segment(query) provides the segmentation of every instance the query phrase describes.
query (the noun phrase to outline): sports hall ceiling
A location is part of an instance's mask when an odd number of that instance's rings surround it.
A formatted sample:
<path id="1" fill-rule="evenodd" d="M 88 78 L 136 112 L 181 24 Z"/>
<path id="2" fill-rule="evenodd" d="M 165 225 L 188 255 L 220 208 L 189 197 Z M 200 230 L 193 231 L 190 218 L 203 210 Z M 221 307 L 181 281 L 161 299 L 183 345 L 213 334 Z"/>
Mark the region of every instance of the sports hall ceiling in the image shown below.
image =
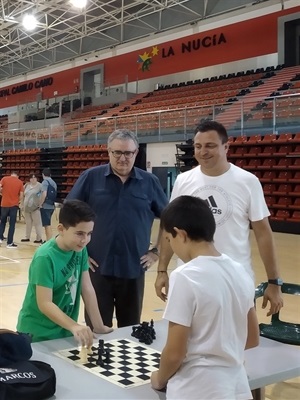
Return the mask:
<path id="1" fill-rule="evenodd" d="M 0 0 L 0 80 L 29 72 L 44 67 L 49 66 L 107 48 L 111 48 L 116 46 L 151 34 L 165 31 L 175 27 L 202 20 L 212 16 L 221 15 L 232 10 L 239 10 L 244 13 L 253 4 L 272 0 L 162 0 L 149 0 L 145 1 L 135 0 L 89 0 L 85 9 L 75 9 L 68 0 Z M 34 14 L 38 21 L 38 25 L 34 32 L 26 32 L 21 23 L 24 14 Z"/>

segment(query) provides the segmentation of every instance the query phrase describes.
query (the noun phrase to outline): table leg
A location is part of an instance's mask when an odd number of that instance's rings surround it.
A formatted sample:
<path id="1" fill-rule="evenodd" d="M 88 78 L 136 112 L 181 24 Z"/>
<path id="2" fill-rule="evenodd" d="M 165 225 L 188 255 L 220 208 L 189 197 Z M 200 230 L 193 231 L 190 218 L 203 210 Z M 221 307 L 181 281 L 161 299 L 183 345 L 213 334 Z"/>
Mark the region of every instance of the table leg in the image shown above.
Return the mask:
<path id="1" fill-rule="evenodd" d="M 255 389 L 250 392 L 252 392 L 253 400 L 265 400 L 265 388 L 257 388 L 259 389 Z"/>

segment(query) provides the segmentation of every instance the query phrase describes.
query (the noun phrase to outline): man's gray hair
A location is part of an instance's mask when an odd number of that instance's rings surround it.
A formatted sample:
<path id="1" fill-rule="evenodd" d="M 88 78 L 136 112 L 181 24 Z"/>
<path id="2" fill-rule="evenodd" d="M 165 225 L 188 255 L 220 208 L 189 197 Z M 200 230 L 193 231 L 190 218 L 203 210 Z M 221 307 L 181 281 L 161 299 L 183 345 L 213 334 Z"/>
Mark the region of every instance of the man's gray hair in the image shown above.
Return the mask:
<path id="1" fill-rule="evenodd" d="M 107 145 L 109 146 L 112 141 L 116 139 L 127 141 L 125 140 L 130 140 L 134 141 L 135 144 L 138 149 L 139 146 L 137 137 L 135 133 L 127 129 L 118 129 L 113 132 L 112 132 L 108 138 Z"/>

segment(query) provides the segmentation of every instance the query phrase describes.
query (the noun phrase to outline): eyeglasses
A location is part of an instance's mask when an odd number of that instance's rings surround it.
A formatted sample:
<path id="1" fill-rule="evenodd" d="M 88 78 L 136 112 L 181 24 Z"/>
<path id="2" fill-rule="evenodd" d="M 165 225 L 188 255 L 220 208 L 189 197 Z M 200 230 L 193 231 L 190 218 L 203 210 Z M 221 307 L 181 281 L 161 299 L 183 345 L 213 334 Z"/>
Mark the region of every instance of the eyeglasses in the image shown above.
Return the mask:
<path id="1" fill-rule="evenodd" d="M 126 159 L 132 159 L 136 152 L 136 150 L 134 151 L 123 151 L 125 152 L 118 150 L 111 150 L 110 152 L 112 153 L 115 158 L 119 158 L 123 155 L 124 155 Z"/>

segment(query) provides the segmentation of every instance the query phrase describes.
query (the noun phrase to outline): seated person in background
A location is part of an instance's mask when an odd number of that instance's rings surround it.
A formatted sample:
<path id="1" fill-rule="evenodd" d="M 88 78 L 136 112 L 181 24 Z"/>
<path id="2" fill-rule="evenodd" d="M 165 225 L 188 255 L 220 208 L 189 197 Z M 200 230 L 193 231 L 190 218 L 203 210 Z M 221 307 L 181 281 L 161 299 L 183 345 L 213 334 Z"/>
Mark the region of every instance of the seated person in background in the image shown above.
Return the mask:
<path id="1" fill-rule="evenodd" d="M 259 342 L 259 329 L 254 304 L 254 283 L 247 271 L 239 264 L 224 254 L 220 254 L 214 247 L 213 240 L 216 226 L 213 214 L 204 200 L 190 196 L 180 196 L 171 202 L 162 213 L 161 225 L 173 251 L 186 263 L 173 271 L 170 276 L 170 285 L 164 317 L 169 323 L 167 341 L 161 355 L 159 370 L 154 372 L 151 377 L 152 388 L 160 390 L 167 386 L 167 399 L 208 399 L 212 400 L 227 399 L 248 399 L 252 398 L 244 363 L 244 349 L 257 346 Z"/>
<path id="2" fill-rule="evenodd" d="M 86 310 L 93 323 L 94 333 L 109 333 L 113 329 L 104 325 L 98 307 L 94 290 L 90 280 L 88 258 L 86 247 L 91 238 L 94 224 L 95 214 L 87 204 L 78 200 L 72 200 L 64 203 L 59 215 L 58 235 L 39 247 L 35 253 L 29 268 L 29 282 L 23 305 L 18 318 L 17 331 L 31 334 L 33 342 L 61 338 L 73 335 L 81 345 L 90 346 L 93 341 L 93 333 L 89 327 L 77 323 L 81 294 Z"/>

